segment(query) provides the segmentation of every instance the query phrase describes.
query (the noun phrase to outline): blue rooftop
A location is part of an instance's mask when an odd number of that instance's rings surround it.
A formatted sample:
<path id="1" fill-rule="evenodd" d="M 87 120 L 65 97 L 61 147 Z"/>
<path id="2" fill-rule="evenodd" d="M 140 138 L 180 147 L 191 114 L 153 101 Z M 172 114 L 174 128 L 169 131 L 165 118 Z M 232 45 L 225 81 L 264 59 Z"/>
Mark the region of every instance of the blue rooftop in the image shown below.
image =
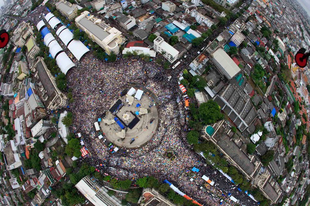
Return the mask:
<path id="1" fill-rule="evenodd" d="M 184 38 L 191 43 L 193 39 L 197 38 L 194 36 L 194 35 L 186 33 L 186 34 L 183 35 Z"/>
<path id="2" fill-rule="evenodd" d="M 169 24 L 164 27 L 172 33 L 177 33 L 175 32 L 179 31 L 179 28 L 178 28 L 172 23 Z"/>
<path id="3" fill-rule="evenodd" d="M 49 32 L 50 34 L 50 32 L 47 27 L 44 27 L 41 31 L 41 33 L 43 37 L 44 38 Z"/>

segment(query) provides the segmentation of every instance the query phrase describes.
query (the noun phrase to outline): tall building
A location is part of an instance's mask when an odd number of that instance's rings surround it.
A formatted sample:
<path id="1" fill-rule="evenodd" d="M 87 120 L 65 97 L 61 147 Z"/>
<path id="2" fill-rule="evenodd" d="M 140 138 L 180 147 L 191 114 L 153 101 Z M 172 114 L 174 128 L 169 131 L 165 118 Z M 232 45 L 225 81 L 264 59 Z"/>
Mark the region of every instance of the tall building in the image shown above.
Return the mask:
<path id="1" fill-rule="evenodd" d="M 160 52 L 170 63 L 172 63 L 176 60 L 178 59 L 179 55 L 179 51 L 166 42 L 164 40 L 162 37 L 158 36 L 154 41 L 154 48 L 156 52 Z"/>
<path id="2" fill-rule="evenodd" d="M 75 19 L 76 25 L 85 32 L 86 32 L 89 37 L 101 47 L 105 50 L 109 56 L 112 52 L 119 55 L 119 49 L 121 45 L 125 42 L 125 39 L 120 31 L 113 27 L 111 27 L 100 19 L 97 18 L 92 15 L 91 14 L 90 16 L 88 11 L 84 11 L 82 14 Z"/>
<path id="3" fill-rule="evenodd" d="M 199 6 L 200 2 L 200 0 L 191 0 L 191 4 L 192 2 L 195 6 Z"/>
<path id="4" fill-rule="evenodd" d="M 45 120 L 41 119 L 35 126 L 31 128 L 31 132 L 33 137 L 37 137 L 44 134 L 48 129 L 52 126 L 49 120 Z"/>
<path id="5" fill-rule="evenodd" d="M 91 179 L 90 177 L 86 176 L 75 185 L 75 186 L 79 191 L 79 192 L 83 194 L 85 198 L 87 198 L 90 202 L 96 206 L 117 206 L 121 205 L 121 201 L 116 198 L 113 196 L 108 195 L 108 190 L 102 186 L 99 185 L 96 181 Z"/>
<path id="6" fill-rule="evenodd" d="M 171 13 L 175 11 L 176 7 L 176 5 L 170 1 L 165 1 L 167 2 L 162 2 L 162 9 Z"/>

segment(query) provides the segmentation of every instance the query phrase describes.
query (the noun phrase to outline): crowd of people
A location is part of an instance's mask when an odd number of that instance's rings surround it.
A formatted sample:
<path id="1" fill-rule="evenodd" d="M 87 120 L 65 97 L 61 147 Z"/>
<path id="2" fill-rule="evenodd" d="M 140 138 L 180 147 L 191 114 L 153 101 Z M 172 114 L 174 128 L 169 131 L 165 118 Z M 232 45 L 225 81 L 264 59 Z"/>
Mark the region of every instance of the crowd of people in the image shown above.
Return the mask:
<path id="1" fill-rule="evenodd" d="M 182 190 L 187 194 L 198 200 L 197 195 L 200 201 L 207 201 L 208 203 L 217 204 L 210 196 L 196 185 L 191 185 L 189 178 L 185 178 L 181 181 L 179 180 L 180 176 L 193 167 L 202 167 L 204 163 L 189 149 L 187 144 L 184 140 L 185 134 L 182 128 L 180 116 L 184 117 L 184 107 L 176 102 L 177 84 L 173 88 L 163 80 L 165 72 L 153 62 L 143 62 L 139 60 L 131 59 L 119 59 L 114 63 L 105 63 L 95 58 L 90 53 L 85 55 L 81 61 L 77 64 L 77 69 L 71 70 L 68 74 L 68 84 L 72 91 L 74 101 L 70 104 L 74 117 L 74 132 L 81 132 L 85 141 L 86 147 L 90 150 L 91 154 L 99 160 L 96 164 L 102 163 L 106 166 L 107 172 L 120 178 L 136 179 L 147 175 L 151 175 L 156 177 L 161 180 L 166 179 L 177 182 Z M 140 84 L 146 89 L 150 91 L 156 96 L 159 115 L 159 125 L 157 131 L 149 142 L 140 148 L 128 150 L 124 153 L 111 154 L 108 148 L 103 142 L 94 136 L 93 124 L 113 103 L 118 97 L 123 89 L 132 84 Z M 174 159 L 167 158 L 166 151 L 173 151 L 175 155 Z"/>

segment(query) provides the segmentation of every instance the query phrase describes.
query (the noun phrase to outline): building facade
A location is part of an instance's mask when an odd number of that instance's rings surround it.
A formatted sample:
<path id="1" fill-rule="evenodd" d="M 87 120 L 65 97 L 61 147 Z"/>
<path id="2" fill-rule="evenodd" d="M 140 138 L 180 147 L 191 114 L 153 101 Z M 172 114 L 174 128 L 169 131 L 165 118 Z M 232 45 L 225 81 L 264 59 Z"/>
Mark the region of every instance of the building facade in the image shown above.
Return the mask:
<path id="1" fill-rule="evenodd" d="M 108 190 L 104 187 L 100 185 L 94 180 L 93 181 L 90 177 L 86 176 L 75 185 L 75 186 L 79 191 L 79 192 L 83 194 L 85 198 L 87 198 L 90 202 L 96 206 L 116 206 L 121 205 L 121 203 L 118 199 L 113 196 L 108 195 Z"/>
<path id="2" fill-rule="evenodd" d="M 101 47 L 105 50 L 108 55 L 109 55 L 113 52 L 115 54 L 119 54 L 119 49 L 121 45 L 125 42 L 125 39 L 120 31 L 113 27 L 111 27 L 100 19 L 97 18 L 92 15 L 91 14 L 90 16 L 88 11 L 84 11 L 82 14 L 75 19 L 76 25 L 82 30 L 87 33 L 88 36 Z"/>
<path id="3" fill-rule="evenodd" d="M 171 13 L 175 11 L 176 7 L 176 5 L 170 1 L 165 1 L 167 2 L 162 2 L 162 9 Z"/>
<path id="4" fill-rule="evenodd" d="M 55 79 L 52 75 L 44 62 L 42 57 L 39 57 L 32 69 L 32 71 L 34 74 L 34 79 L 38 88 L 38 93 L 40 97 L 44 103 L 47 109 L 51 110 L 55 110 L 66 106 L 67 104 L 67 97 L 58 89 L 56 84 Z"/>
<path id="5" fill-rule="evenodd" d="M 71 2 L 63 1 L 63 0 L 56 3 L 56 8 L 60 13 L 66 17 L 71 21 L 72 20 L 77 16 L 77 12 L 78 10 L 77 5 L 73 4 L 69 3 Z"/>
<path id="6" fill-rule="evenodd" d="M 162 37 L 158 36 L 154 41 L 154 49 L 156 52 L 160 52 L 170 63 L 173 63 L 175 61 L 179 58 L 179 51 L 178 51 L 173 47 L 166 42 L 164 40 Z"/>

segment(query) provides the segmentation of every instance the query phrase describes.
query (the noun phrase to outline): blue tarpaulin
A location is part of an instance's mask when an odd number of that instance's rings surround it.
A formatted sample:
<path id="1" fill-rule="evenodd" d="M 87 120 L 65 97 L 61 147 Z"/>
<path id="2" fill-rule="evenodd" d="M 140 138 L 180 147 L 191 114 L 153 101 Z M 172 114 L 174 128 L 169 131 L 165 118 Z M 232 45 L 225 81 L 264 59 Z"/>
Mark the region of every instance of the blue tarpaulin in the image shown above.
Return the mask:
<path id="1" fill-rule="evenodd" d="M 230 47 L 236 47 L 236 44 L 234 42 L 230 41 L 229 44 Z"/>
<path id="2" fill-rule="evenodd" d="M 30 97 L 31 96 L 33 92 L 31 88 L 30 87 L 27 91 L 28 96 Z"/>
<path id="3" fill-rule="evenodd" d="M 190 26 L 189 26 L 185 28 L 184 31 L 187 32 L 190 28 Z"/>
<path id="4" fill-rule="evenodd" d="M 254 42 L 258 45 L 261 43 L 258 41 Z"/>
<path id="5" fill-rule="evenodd" d="M 165 31 L 164 33 L 169 37 L 173 36 L 169 33 L 170 32 Z"/>
<path id="6" fill-rule="evenodd" d="M 177 33 L 175 32 L 179 31 L 179 28 L 178 28 L 172 23 L 169 24 L 164 27 L 172 33 Z"/>
<path id="7" fill-rule="evenodd" d="M 135 106 L 137 107 L 140 107 L 141 105 L 139 103 Z"/>
<path id="8" fill-rule="evenodd" d="M 50 34 L 50 32 L 47 27 L 44 27 L 41 31 L 41 33 L 43 37 L 44 38 L 49 32 Z"/>
<path id="9" fill-rule="evenodd" d="M 233 34 L 235 33 L 229 30 L 229 32 L 231 35 L 235 35 Z"/>
<path id="10" fill-rule="evenodd" d="M 49 8 L 47 6 L 46 8 L 48 12 L 51 12 Z"/>
<path id="11" fill-rule="evenodd" d="M 271 113 L 273 117 L 274 117 L 276 113 L 276 109 L 274 107 Z"/>
<path id="12" fill-rule="evenodd" d="M 16 50 L 16 53 L 18 53 L 22 50 L 21 49 L 19 46 Z"/>
<path id="13" fill-rule="evenodd" d="M 195 167 L 193 167 L 192 170 L 194 172 L 199 172 L 199 169 Z"/>
<path id="14" fill-rule="evenodd" d="M 101 122 L 103 120 L 100 118 L 98 118 L 98 122 Z"/>
<path id="15" fill-rule="evenodd" d="M 138 115 L 139 115 L 139 111 L 136 111 L 135 114 Z"/>

